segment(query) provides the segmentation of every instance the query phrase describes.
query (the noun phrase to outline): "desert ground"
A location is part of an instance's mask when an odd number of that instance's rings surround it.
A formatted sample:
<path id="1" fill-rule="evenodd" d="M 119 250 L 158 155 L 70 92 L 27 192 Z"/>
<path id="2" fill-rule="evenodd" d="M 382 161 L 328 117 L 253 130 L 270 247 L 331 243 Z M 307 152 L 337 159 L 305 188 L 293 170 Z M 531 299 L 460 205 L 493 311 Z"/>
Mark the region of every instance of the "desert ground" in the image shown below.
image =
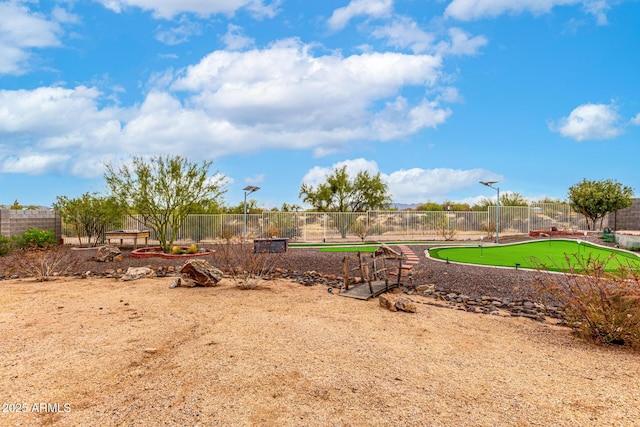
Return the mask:
<path id="1" fill-rule="evenodd" d="M 426 297 L 410 296 L 417 304 L 417 313 L 391 312 L 381 307 L 376 299 L 361 301 L 329 293 L 326 286 L 304 286 L 285 280 L 263 281 L 257 289 L 243 291 L 227 278 L 216 287 L 170 288 L 173 278 L 165 277 L 124 282 L 114 278 L 62 278 L 42 284 L 27 278 L 0 281 L 0 367 L 0 426 L 158 425 L 261 426 L 640 426 L 640 354 L 617 347 L 600 347 L 575 339 L 570 329 L 547 322 L 468 313 L 429 305 Z"/>

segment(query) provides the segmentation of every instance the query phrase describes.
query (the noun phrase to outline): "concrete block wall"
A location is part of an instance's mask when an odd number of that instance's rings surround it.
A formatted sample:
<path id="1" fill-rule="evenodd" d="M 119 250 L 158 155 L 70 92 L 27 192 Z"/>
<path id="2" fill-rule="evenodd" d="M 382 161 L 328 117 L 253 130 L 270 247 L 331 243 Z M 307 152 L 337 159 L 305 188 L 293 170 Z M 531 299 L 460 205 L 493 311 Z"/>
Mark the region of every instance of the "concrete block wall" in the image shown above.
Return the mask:
<path id="1" fill-rule="evenodd" d="M 634 199 L 631 207 L 609 214 L 605 221 L 606 225 L 604 225 L 612 230 L 640 230 L 640 199 Z"/>
<path id="2" fill-rule="evenodd" d="M 53 232 L 58 240 L 61 238 L 62 230 L 62 220 L 55 210 L 46 209 L 34 210 L 20 210 L 0 209 L 0 234 L 9 237 L 22 234 L 30 228 L 37 228 Z"/>

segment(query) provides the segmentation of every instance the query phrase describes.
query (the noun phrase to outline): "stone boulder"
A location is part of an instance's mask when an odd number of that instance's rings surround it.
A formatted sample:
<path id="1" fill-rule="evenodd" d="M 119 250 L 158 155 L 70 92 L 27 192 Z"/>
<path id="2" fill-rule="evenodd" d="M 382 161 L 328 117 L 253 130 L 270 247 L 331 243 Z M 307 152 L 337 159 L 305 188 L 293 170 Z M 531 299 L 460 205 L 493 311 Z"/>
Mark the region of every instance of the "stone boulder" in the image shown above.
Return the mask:
<path id="1" fill-rule="evenodd" d="M 95 261 L 100 262 L 117 262 L 122 261 L 122 255 L 120 250 L 118 247 L 107 245 L 98 248 L 97 251 L 95 258 L 94 256 Z"/>
<path id="2" fill-rule="evenodd" d="M 143 278 L 149 278 L 156 277 L 155 271 L 148 267 L 129 267 L 125 273 L 121 278 L 122 281 L 128 281 L 135 280 Z"/>
<path id="3" fill-rule="evenodd" d="M 417 310 L 416 304 L 411 300 L 409 298 L 400 296 L 393 294 L 383 294 L 379 296 L 379 305 L 389 310 L 394 312 L 398 311 L 402 311 L 411 313 L 415 313 Z"/>
<path id="4" fill-rule="evenodd" d="M 172 287 L 181 286 L 191 287 L 198 286 L 202 286 L 209 287 L 216 286 L 223 277 L 223 272 L 209 264 L 206 260 L 198 259 L 193 259 L 186 262 L 180 270 L 181 277 L 179 278 L 182 280 Z"/>

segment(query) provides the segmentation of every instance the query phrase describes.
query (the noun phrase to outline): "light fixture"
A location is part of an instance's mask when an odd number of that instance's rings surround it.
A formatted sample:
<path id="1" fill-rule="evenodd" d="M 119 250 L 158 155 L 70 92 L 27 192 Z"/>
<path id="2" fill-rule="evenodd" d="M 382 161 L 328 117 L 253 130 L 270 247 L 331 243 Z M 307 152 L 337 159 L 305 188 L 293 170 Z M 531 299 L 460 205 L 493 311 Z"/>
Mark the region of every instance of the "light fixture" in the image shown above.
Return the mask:
<path id="1" fill-rule="evenodd" d="M 246 242 L 247 236 L 247 210 L 246 206 L 247 202 L 247 195 L 257 191 L 261 188 L 260 187 L 254 186 L 248 186 L 244 188 L 243 187 L 244 195 L 244 216 L 243 214 L 244 220 L 244 233 L 243 246 Z"/>
<path id="2" fill-rule="evenodd" d="M 496 217 L 496 238 L 495 242 L 499 244 L 499 221 L 500 199 L 500 191 L 499 187 L 493 187 L 495 186 L 493 185 L 498 183 L 498 181 L 480 181 L 479 183 L 483 185 L 493 189 L 497 191 Z"/>

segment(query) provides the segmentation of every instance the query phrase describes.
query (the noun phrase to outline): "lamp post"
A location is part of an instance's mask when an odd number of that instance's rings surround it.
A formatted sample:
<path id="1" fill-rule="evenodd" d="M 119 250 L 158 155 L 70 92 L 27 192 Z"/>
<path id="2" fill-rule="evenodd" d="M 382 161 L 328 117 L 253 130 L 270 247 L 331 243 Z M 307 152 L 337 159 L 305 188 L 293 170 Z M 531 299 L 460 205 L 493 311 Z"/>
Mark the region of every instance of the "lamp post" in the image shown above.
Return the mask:
<path id="1" fill-rule="evenodd" d="M 244 228 L 244 233 L 243 246 L 246 242 L 247 236 L 247 209 L 246 205 L 247 201 L 247 195 L 259 190 L 261 188 L 254 186 L 248 186 L 244 188 L 243 187 L 244 195 Z"/>
<path id="2" fill-rule="evenodd" d="M 496 217 L 496 238 L 495 242 L 499 244 L 499 220 L 500 200 L 500 191 L 499 187 L 494 187 L 493 184 L 497 184 L 499 182 L 495 181 L 491 181 L 487 182 L 480 181 L 479 183 L 493 189 L 497 191 Z"/>

